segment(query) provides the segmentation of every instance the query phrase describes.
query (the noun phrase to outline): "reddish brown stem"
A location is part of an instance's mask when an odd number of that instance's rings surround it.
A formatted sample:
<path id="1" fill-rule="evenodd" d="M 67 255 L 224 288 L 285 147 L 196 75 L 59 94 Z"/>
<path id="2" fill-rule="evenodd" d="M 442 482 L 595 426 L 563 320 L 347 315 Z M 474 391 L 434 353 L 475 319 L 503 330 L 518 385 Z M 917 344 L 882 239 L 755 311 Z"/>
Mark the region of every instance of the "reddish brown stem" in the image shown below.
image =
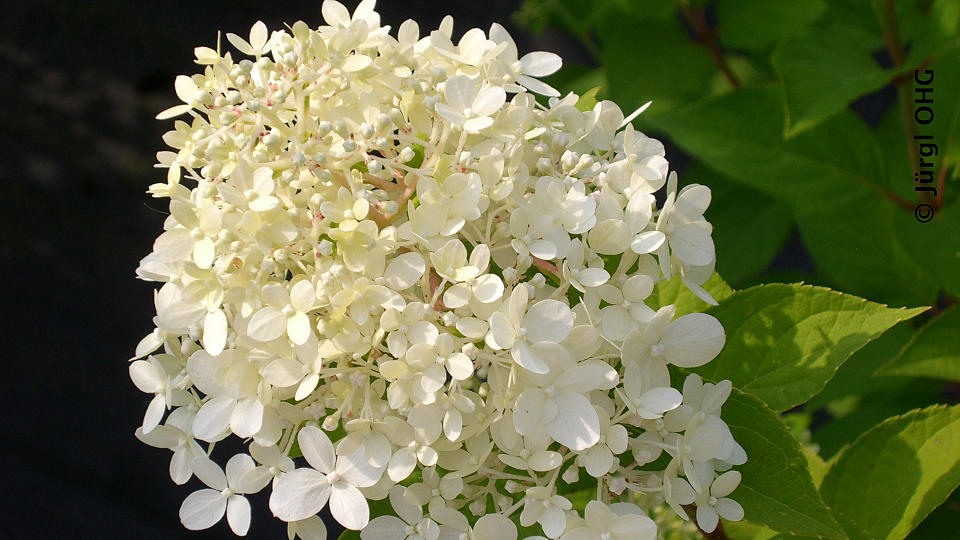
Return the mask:
<path id="1" fill-rule="evenodd" d="M 535 267 L 542 271 L 550 274 L 560 279 L 561 273 L 557 266 L 547 261 L 540 259 L 536 257 L 532 257 L 533 263 Z"/>
<path id="2" fill-rule="evenodd" d="M 942 163 L 937 178 L 937 190 L 935 200 L 933 205 L 935 210 L 939 210 L 943 201 L 946 177 L 948 172 L 948 167 Z"/>
<path id="3" fill-rule="evenodd" d="M 705 11 L 702 7 L 691 8 L 691 6 L 681 5 L 680 9 L 684 18 L 693 30 L 696 36 L 696 41 L 708 49 L 713 57 L 718 67 L 724 74 L 734 88 L 739 88 L 743 85 L 739 80 L 726 60 L 717 40 L 717 33 L 715 29 L 711 29 L 707 23 Z"/>

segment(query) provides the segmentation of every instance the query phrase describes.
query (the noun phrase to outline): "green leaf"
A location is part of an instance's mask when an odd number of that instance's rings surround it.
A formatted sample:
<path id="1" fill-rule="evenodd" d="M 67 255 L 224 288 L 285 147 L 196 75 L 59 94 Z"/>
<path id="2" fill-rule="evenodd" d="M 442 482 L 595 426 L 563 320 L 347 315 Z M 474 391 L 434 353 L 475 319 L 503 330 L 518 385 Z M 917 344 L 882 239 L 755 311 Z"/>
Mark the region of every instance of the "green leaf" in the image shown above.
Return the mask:
<path id="1" fill-rule="evenodd" d="M 600 86 L 595 86 L 584 93 L 579 97 L 575 107 L 581 111 L 589 111 L 593 109 L 597 102 L 596 96 L 600 89 Z"/>
<path id="2" fill-rule="evenodd" d="M 835 459 L 821 486 L 821 494 L 851 539 L 902 539 L 960 484 L 960 406 L 937 405 L 888 419 L 864 434 Z"/>
<path id="3" fill-rule="evenodd" d="M 764 526 L 745 521 L 731 522 L 723 521 L 724 530 L 728 537 L 738 540 L 768 540 L 775 537 L 778 533 Z"/>
<path id="4" fill-rule="evenodd" d="M 821 484 L 828 470 L 828 466 L 824 460 L 816 453 L 806 448 L 803 448 L 804 457 L 806 458 L 809 472 L 810 472 L 815 486 L 819 487 Z"/>
<path id="5" fill-rule="evenodd" d="M 761 190 L 792 208 L 807 247 L 821 271 L 833 281 L 835 287 L 865 297 L 900 305 L 933 303 L 938 289 L 960 290 L 960 272 L 956 271 L 955 253 L 960 250 L 960 227 L 949 225 L 951 220 L 958 221 L 960 212 L 945 205 L 936 219 L 929 223 L 917 223 L 912 211 L 897 206 L 883 187 L 885 175 L 883 156 L 868 127 L 850 111 L 841 112 L 818 126 L 789 140 L 783 140 L 784 123 L 778 85 L 747 88 L 662 115 L 646 119 L 670 135 L 680 146 L 726 176 Z M 896 180 L 911 184 L 912 177 Z"/>
<path id="6" fill-rule="evenodd" d="M 885 375 L 901 375 L 939 378 L 960 381 L 960 309 L 954 306 L 930 321 L 915 334 L 913 338 L 891 362 L 881 368 L 878 373 Z"/>
<path id="7" fill-rule="evenodd" d="M 706 311 L 711 306 L 697 297 L 683 284 L 679 275 L 657 284 L 654 289 L 652 303 L 658 308 L 673 303 L 676 307 L 676 317 L 691 313 Z M 722 302 L 734 292 L 724 281 L 718 273 L 714 273 L 702 286 L 718 302 Z"/>
<path id="8" fill-rule="evenodd" d="M 826 411 L 837 416 L 812 433 L 812 439 L 820 448 L 820 455 L 825 459 L 831 459 L 846 446 L 850 444 L 861 435 L 885 419 L 918 408 L 929 406 L 942 401 L 941 386 L 937 381 L 929 380 L 903 379 L 903 385 L 899 387 L 852 396 L 844 400 L 832 402 Z M 875 386 L 871 379 L 865 379 L 865 386 Z"/>
<path id="9" fill-rule="evenodd" d="M 746 519 L 777 531 L 828 538 L 843 538 L 842 530 L 818 494 L 799 443 L 793 437 L 780 417 L 759 399 L 734 388 L 730 397 L 723 406 L 722 415 L 734 438 L 745 449 L 749 461 L 737 468 L 742 474 L 741 484 L 731 496 L 744 507 Z"/>
<path id="10" fill-rule="evenodd" d="M 956 535 L 957 523 L 960 523 L 960 489 L 957 489 L 947 500 L 933 511 L 927 518 L 923 520 L 919 526 L 910 533 L 907 539 L 921 540 L 935 538 L 949 538 Z"/>
<path id="11" fill-rule="evenodd" d="M 653 105 L 642 117 L 658 114 L 706 95 L 716 68 L 707 49 L 689 40 L 687 31 L 676 16 L 663 20 L 653 20 L 638 9 L 628 11 L 615 10 L 601 22 L 598 34 L 601 41 L 602 63 L 606 70 L 612 98 L 625 111 L 630 111 L 652 99 Z"/>
<path id="12" fill-rule="evenodd" d="M 738 287 L 744 284 L 748 279 L 758 275 L 768 267 L 789 236 L 793 222 L 790 208 L 759 191 L 732 180 L 695 161 L 687 170 L 685 176 L 688 180 L 708 186 L 712 193 L 712 202 L 705 215 L 713 226 L 713 238 L 718 256 L 716 266 L 717 271 L 726 281 Z"/>
<path id="13" fill-rule="evenodd" d="M 730 379 L 736 387 L 758 397 L 774 410 L 783 411 L 805 402 L 818 393 L 835 373 L 838 367 L 856 351 L 900 321 L 911 318 L 928 308 L 891 308 L 825 288 L 799 284 L 771 284 L 757 286 L 735 293 L 717 306 L 706 311 L 722 323 L 727 334 L 727 344 L 716 359 L 694 371 L 713 380 Z"/>
<path id="14" fill-rule="evenodd" d="M 896 325 L 857 351 L 845 362 L 840 367 L 824 389 L 807 403 L 807 407 L 816 408 L 827 406 L 831 402 L 852 396 L 871 393 L 881 393 L 897 391 L 914 382 L 902 377 L 880 376 L 876 372 L 878 367 L 892 360 L 911 338 L 914 332 L 911 321 L 905 321 Z M 896 413 L 889 413 L 877 419 L 878 421 Z M 905 412 L 913 406 L 896 412 Z"/>
<path id="15" fill-rule="evenodd" d="M 788 115 L 785 136 L 791 137 L 816 125 L 828 117 L 840 111 L 857 98 L 884 86 L 893 74 L 879 66 L 871 55 L 871 43 L 862 41 L 853 33 L 847 31 L 843 22 L 818 26 L 818 30 L 780 42 L 773 54 L 772 61 L 775 69 L 782 82 Z"/>
<path id="16" fill-rule="evenodd" d="M 794 35 L 803 31 L 805 27 L 817 19 L 827 6 L 823 0 L 787 1 L 772 2 L 768 0 L 720 0 L 717 5 L 717 16 L 721 30 L 720 39 L 725 46 L 736 48 L 760 48 L 765 47 L 784 37 Z"/>

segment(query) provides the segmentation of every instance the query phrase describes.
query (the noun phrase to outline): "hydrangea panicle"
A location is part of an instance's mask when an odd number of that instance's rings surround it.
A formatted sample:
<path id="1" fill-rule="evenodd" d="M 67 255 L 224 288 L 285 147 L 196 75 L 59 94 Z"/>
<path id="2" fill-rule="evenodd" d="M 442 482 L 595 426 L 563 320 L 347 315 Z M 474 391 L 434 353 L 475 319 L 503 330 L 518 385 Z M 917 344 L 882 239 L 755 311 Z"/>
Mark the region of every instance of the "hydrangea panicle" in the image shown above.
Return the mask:
<path id="1" fill-rule="evenodd" d="M 206 529 L 223 518 L 242 537 L 252 521 L 246 495 L 269 488 L 269 510 L 301 539 L 325 538 L 321 509 L 366 540 L 409 538 L 518 539 L 518 524 L 562 540 L 656 538 L 651 504 L 665 503 L 688 520 L 684 505 L 695 505 L 699 527 L 711 531 L 720 517 L 739 520 L 744 510 L 730 497 L 741 477 L 729 468 L 747 460 L 720 415 L 730 382 L 706 383 L 693 374 L 676 390 L 667 367 L 695 368 L 717 357 L 726 338 L 715 317 L 654 304 L 656 284 L 677 275 L 698 298 L 716 303 L 703 287 L 716 262 L 711 225 L 704 218 L 711 190 L 698 184 L 679 188 L 659 142 L 635 130 L 626 115 L 610 100 L 584 106 L 578 95 L 561 93 L 539 79 L 561 68 L 559 56 L 542 51 L 521 55 L 503 26 L 470 30 L 454 41 L 452 17 L 429 33 L 407 20 L 394 35 L 380 20 L 372 0 L 363 0 L 352 14 L 337 1 L 324 0 L 318 28 L 299 22 L 273 33 L 260 21 L 245 36 L 226 35 L 237 53 L 203 47 L 194 50 L 201 74 L 177 76 L 174 89 L 181 103 L 157 115 L 175 121 L 156 166 L 167 169 L 166 181 L 149 186 L 152 196 L 169 199 L 170 216 L 136 276 L 162 284 L 155 295 L 156 327 L 137 347 L 130 378 L 151 399 L 137 438 L 173 452 L 170 477 L 180 485 L 195 475 L 208 486 L 186 497 L 179 514 L 187 529 Z M 250 445 L 222 468 L 208 457 L 215 443 L 234 435 Z M 581 508 L 572 505 L 568 483 L 593 480 L 596 497 Z M 372 516 L 368 501 L 388 499 L 397 516 Z M 665 204 L 659 209 L 653 193 L 666 186 Z"/>

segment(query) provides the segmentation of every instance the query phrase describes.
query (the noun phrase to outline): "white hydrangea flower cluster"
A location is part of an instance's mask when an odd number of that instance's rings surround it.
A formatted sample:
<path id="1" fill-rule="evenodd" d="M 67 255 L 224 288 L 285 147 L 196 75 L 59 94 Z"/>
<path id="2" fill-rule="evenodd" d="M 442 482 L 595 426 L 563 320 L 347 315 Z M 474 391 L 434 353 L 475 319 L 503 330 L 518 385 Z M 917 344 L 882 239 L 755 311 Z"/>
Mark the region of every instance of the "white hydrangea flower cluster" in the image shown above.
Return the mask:
<path id="1" fill-rule="evenodd" d="M 205 529 L 225 517 L 236 534 L 245 535 L 252 515 L 246 496 L 271 486 L 270 511 L 289 525 L 290 538 L 324 539 L 321 509 L 366 540 L 421 539 L 516 540 L 517 526 L 540 526 L 543 537 L 566 540 L 655 538 L 656 526 L 633 495 L 666 503 L 685 519 L 692 504 L 701 529 L 712 531 L 721 517 L 737 520 L 744 512 L 729 496 L 741 478 L 731 467 L 747 460 L 719 414 L 731 383 L 705 384 L 694 374 L 685 379 L 682 393 L 671 386 L 668 364 L 689 369 L 714 359 L 726 341 L 720 322 L 703 312 L 676 317 L 672 304 L 655 310 L 646 304 L 657 282 L 678 275 L 699 298 L 714 302 L 701 286 L 712 273 L 715 258 L 710 225 L 702 216 L 710 201 L 709 188 L 691 184 L 678 192 L 660 143 L 634 130 L 617 106 L 607 100 L 580 111 L 576 94 L 564 96 L 538 79 L 559 69 L 560 57 L 539 51 L 521 56 L 503 26 L 469 30 L 454 44 L 451 17 L 427 35 L 408 19 L 392 37 L 368 0 L 351 13 L 335 0 L 324 1 L 325 25 L 311 30 L 303 21 L 269 35 L 264 23 L 254 24 L 248 39 L 227 35 L 244 60 L 203 46 L 194 51 L 204 73 L 175 79 L 181 103 L 157 117 L 191 116 L 163 137 L 176 151 L 157 154 L 168 182 L 151 186 L 150 194 L 171 199 L 164 230 L 136 272 L 141 279 L 164 283 L 155 296 L 157 328 L 138 345 L 129 373 L 139 389 L 154 396 L 136 436 L 148 444 L 173 451 L 169 474 L 178 485 L 195 476 L 208 486 L 186 497 L 179 516 L 188 529 Z M 209 458 L 216 443 L 234 434 L 249 445 L 221 468 Z M 580 513 L 562 487 L 587 480 L 597 495 Z M 387 499 L 396 515 L 371 518 L 368 502 Z M 668 197 L 659 210 L 653 193 L 666 184 Z"/>

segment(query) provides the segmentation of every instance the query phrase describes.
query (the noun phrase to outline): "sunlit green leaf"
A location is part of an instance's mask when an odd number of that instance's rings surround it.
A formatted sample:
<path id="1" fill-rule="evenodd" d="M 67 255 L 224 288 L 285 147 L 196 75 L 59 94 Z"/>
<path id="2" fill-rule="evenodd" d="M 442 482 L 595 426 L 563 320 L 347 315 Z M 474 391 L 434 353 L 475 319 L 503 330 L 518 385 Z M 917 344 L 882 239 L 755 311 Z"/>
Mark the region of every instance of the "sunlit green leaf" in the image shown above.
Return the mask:
<path id="1" fill-rule="evenodd" d="M 707 312 L 719 319 L 727 334 L 727 344 L 716 359 L 695 371 L 712 380 L 730 379 L 735 386 L 760 398 L 774 410 L 783 411 L 806 401 L 820 391 L 842 363 L 856 351 L 897 323 L 921 313 L 927 308 L 895 309 L 820 287 L 798 284 L 769 284 L 738 291 Z"/>
<path id="2" fill-rule="evenodd" d="M 960 484 L 960 406 L 934 406 L 888 419 L 863 435 L 834 460 L 819 491 L 851 539 L 903 538 Z"/>

